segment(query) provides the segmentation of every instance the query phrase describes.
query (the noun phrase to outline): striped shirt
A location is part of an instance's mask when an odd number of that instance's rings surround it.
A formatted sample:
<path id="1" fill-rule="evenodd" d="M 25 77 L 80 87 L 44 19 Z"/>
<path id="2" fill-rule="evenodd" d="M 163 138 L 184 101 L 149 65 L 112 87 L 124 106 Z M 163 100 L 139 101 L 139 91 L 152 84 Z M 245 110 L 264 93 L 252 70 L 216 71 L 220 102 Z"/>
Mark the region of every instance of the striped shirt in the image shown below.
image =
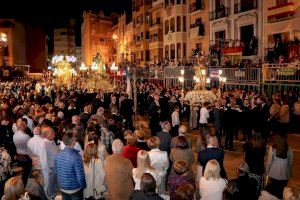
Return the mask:
<path id="1" fill-rule="evenodd" d="M 82 159 L 78 151 L 73 148 L 67 147 L 65 149 L 58 154 L 55 158 L 55 171 L 57 175 L 57 178 L 60 189 L 65 190 L 69 190 L 84 189 L 86 186 L 85 176 L 84 172 L 83 163 Z"/>

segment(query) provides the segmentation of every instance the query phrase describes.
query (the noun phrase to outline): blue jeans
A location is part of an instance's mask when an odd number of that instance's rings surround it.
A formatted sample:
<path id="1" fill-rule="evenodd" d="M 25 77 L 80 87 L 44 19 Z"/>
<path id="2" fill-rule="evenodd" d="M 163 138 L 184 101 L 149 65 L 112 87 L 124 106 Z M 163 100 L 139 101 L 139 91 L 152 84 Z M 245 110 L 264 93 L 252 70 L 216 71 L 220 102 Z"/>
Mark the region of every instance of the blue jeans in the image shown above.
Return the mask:
<path id="1" fill-rule="evenodd" d="M 66 193 L 62 191 L 61 190 L 62 200 L 83 200 L 83 189 L 81 189 L 75 193 L 71 194 Z"/>

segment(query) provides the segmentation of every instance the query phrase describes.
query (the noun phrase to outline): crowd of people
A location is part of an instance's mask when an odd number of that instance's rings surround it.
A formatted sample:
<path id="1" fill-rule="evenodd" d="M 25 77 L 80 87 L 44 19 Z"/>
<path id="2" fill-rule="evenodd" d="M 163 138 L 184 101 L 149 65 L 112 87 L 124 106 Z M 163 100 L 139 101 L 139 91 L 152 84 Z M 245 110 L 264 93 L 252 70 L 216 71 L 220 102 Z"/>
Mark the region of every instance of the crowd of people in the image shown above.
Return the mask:
<path id="1" fill-rule="evenodd" d="M 107 95 L 100 90 L 91 94 L 81 89 L 67 89 L 45 84 L 37 88 L 34 80 L 0 83 L 1 106 L 0 111 L 0 163 L 0 194 L 3 200 L 30 199 L 53 199 L 60 195 L 64 200 L 87 199 L 137 200 L 142 199 L 201 200 L 272 199 L 280 199 L 289 200 L 300 199 L 300 188 L 290 183 L 293 160 L 293 152 L 287 142 L 287 134 L 291 124 L 299 131 L 300 109 L 300 98 L 294 93 L 268 95 L 242 91 L 223 92 L 220 98 L 213 103 L 206 102 L 201 105 L 184 101 L 178 88 L 174 87 L 168 89 L 153 84 L 143 83 L 138 85 L 138 115 L 149 121 L 150 132 L 142 125 L 133 120 L 133 102 L 123 90 L 117 90 Z M 238 140 L 240 130 L 244 141 L 244 158 L 237 166 L 237 178 L 229 181 L 224 164 L 225 150 L 234 151 L 234 139 Z M 197 142 L 191 140 L 189 136 L 191 131 L 198 136 Z M 216 88 L 211 88 L 212 92 L 216 93 Z M 192 170 L 196 163 L 197 170 Z"/>

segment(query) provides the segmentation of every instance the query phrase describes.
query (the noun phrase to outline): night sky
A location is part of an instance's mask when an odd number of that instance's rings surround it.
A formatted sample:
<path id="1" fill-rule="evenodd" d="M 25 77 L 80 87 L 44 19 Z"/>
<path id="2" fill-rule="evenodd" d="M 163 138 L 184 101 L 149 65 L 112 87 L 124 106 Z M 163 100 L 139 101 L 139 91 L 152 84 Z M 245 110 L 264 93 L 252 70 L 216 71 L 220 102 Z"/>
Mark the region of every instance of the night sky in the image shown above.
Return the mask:
<path id="1" fill-rule="evenodd" d="M 131 14 L 131 0 L 65 0 L 1 0 L 1 7 L 0 18 L 12 18 L 20 20 L 34 26 L 42 26 L 50 37 L 50 39 L 53 32 L 53 28 L 58 27 L 64 27 L 68 19 L 76 19 L 76 44 L 80 46 L 80 29 L 82 21 L 82 15 L 84 10 L 88 11 L 90 10 L 96 12 L 103 10 L 105 14 L 109 15 L 112 12 L 117 12 L 121 13 L 125 11 Z"/>

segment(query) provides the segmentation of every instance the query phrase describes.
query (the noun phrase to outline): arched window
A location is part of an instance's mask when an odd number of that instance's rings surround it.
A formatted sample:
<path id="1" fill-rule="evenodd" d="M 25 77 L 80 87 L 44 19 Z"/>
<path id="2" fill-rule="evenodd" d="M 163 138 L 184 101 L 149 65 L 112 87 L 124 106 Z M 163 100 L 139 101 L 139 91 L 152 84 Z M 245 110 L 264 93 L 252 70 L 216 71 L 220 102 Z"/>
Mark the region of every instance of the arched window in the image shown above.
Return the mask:
<path id="1" fill-rule="evenodd" d="M 183 32 L 186 32 L 186 18 L 187 17 L 183 16 Z"/>
<path id="2" fill-rule="evenodd" d="M 165 23 L 165 34 L 168 34 L 169 30 L 169 20 L 166 20 Z"/>
<path id="3" fill-rule="evenodd" d="M 183 57 L 186 57 L 186 45 L 187 44 L 183 43 Z"/>
<path id="4" fill-rule="evenodd" d="M 181 44 L 179 43 L 177 43 L 177 59 L 181 59 Z"/>
<path id="5" fill-rule="evenodd" d="M 181 17 L 179 16 L 177 16 L 177 32 L 180 32 L 181 30 Z"/>
<path id="6" fill-rule="evenodd" d="M 165 58 L 168 59 L 169 59 L 169 46 L 167 46 L 169 45 L 165 46 Z"/>
<path id="7" fill-rule="evenodd" d="M 170 22 L 170 28 L 171 32 L 175 32 L 175 18 L 172 18 Z"/>
<path id="8" fill-rule="evenodd" d="M 175 46 L 173 43 L 170 48 L 171 48 L 170 52 L 171 50 L 171 59 L 175 59 Z"/>

